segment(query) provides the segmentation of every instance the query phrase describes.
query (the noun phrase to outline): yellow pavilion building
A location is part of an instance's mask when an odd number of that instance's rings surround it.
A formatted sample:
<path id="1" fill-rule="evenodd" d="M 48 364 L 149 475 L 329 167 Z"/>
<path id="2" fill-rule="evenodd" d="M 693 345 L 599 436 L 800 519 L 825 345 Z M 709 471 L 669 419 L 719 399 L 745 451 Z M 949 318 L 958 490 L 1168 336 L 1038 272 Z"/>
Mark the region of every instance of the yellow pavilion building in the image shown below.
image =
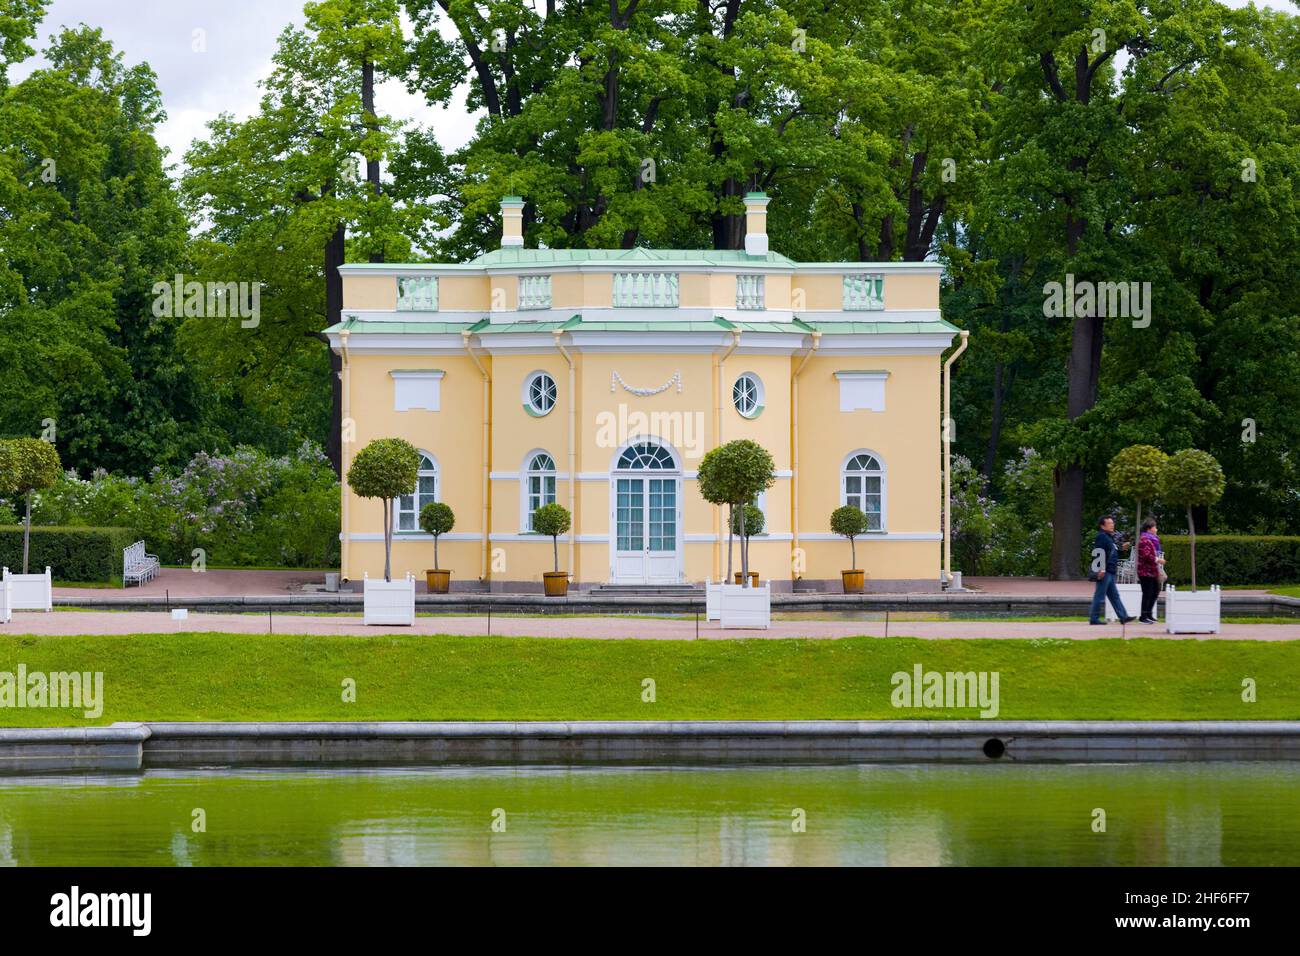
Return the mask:
<path id="1" fill-rule="evenodd" d="M 453 571 L 453 588 L 536 591 L 552 565 L 552 541 L 530 530 L 533 511 L 556 501 L 573 513 L 573 530 L 559 540 L 559 561 L 577 589 L 606 584 L 673 585 L 722 579 L 727 567 L 726 514 L 701 499 L 695 480 L 702 455 L 724 442 L 747 437 L 766 447 L 776 461 L 776 483 L 758 500 L 767 527 L 750 541 L 751 567 L 777 589 L 840 590 L 840 571 L 850 567 L 850 543 L 829 531 L 830 512 L 848 502 L 866 511 L 872 529 L 855 544 L 869 590 L 938 590 L 944 577 L 943 470 L 946 460 L 943 396 L 957 330 L 939 315 L 940 266 L 935 263 L 797 263 L 768 249 L 766 195 L 750 193 L 744 250 L 560 250 L 523 248 L 521 198 L 504 199 L 502 247 L 462 264 L 350 264 L 342 267 L 343 320 L 325 331 L 342 360 L 344 472 L 355 453 L 373 439 L 401 436 L 421 451 L 419 483 L 394 508 L 393 574 L 422 573 L 433 565 L 433 539 L 418 528 L 418 512 L 431 501 L 446 501 L 457 515 L 455 529 L 439 539 L 440 564 Z M 346 580 L 383 575 L 382 504 L 354 496 L 343 483 L 341 571 Z"/>

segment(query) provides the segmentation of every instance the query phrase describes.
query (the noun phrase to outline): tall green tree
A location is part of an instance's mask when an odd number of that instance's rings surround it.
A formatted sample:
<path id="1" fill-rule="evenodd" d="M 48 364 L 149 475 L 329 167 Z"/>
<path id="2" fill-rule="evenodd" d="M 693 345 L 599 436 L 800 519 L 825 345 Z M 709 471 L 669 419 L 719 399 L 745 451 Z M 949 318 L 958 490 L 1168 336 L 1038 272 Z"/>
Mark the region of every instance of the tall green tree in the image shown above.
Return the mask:
<path id="1" fill-rule="evenodd" d="M 225 114 L 210 124 L 207 138 L 189 149 L 183 189 L 196 219 L 206 224 L 195 245 L 199 277 L 222 281 L 255 281 L 263 284 L 261 321 L 252 329 L 238 319 L 189 321 L 184 331 L 187 349 L 212 370 L 212 387 L 223 394 L 236 396 L 305 436 L 320 439 L 337 471 L 341 466 L 341 414 L 340 359 L 325 346 L 321 329 L 340 320 L 343 284 L 337 269 L 348 259 L 410 258 L 409 234 L 418 231 L 421 208 L 399 205 L 384 189 L 380 165 L 397 147 L 398 123 L 374 112 L 375 81 L 398 67 L 401 38 L 396 3 L 379 0 L 326 0 L 306 5 L 307 29 L 287 28 L 281 35 L 258 113 L 241 122 Z"/>
<path id="2" fill-rule="evenodd" d="M 61 30 L 44 54 L 51 65 L 0 91 L 0 355 L 0 433 L 45 435 L 56 439 L 69 466 L 88 469 L 97 466 L 143 473 L 154 465 L 178 462 L 207 437 L 196 377 L 175 348 L 176 323 L 152 314 L 152 285 L 180 268 L 186 253 L 186 224 L 154 134 L 164 117 L 154 75 L 146 65 L 126 66 L 99 29 Z"/>

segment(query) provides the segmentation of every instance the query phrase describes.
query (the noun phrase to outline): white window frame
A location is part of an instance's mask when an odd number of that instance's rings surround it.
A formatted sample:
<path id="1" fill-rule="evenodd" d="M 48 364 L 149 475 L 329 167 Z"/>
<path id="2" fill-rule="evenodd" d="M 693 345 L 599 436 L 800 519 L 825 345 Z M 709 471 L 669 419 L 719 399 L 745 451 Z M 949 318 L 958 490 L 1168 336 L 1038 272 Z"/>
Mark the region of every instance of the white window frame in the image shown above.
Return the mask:
<path id="1" fill-rule="evenodd" d="M 416 486 L 410 494 L 401 496 L 396 500 L 392 517 L 394 534 L 405 534 L 422 533 L 419 524 L 419 514 L 423 507 L 440 499 L 441 484 L 440 479 L 440 470 L 436 457 L 420 448 L 421 461 Z M 420 491 L 420 481 L 424 478 L 433 478 L 433 491 L 424 495 Z M 406 515 L 412 515 L 411 528 L 402 528 L 402 518 Z"/>
<path id="2" fill-rule="evenodd" d="M 397 288 L 397 299 L 396 312 L 438 312 L 439 291 L 437 276 L 400 276 L 396 278 Z M 403 289 L 409 285 L 410 291 Z"/>
<path id="3" fill-rule="evenodd" d="M 646 271 L 642 272 L 614 272 L 613 277 L 613 308 L 677 308 L 679 303 L 680 284 L 678 272 Z"/>
<path id="4" fill-rule="evenodd" d="M 765 274 L 737 274 L 736 279 L 737 286 L 736 301 L 736 309 L 741 310 L 765 310 Z"/>
<path id="5" fill-rule="evenodd" d="M 552 374 L 544 370 L 535 370 L 525 377 L 521 393 L 521 401 L 526 412 L 533 417 L 540 418 L 549 415 L 554 409 L 558 403 L 558 382 Z M 534 383 L 543 377 L 550 381 L 550 387 L 545 391 L 554 391 L 554 397 L 550 406 L 544 410 L 534 405 L 532 392 Z"/>
<path id="6" fill-rule="evenodd" d="M 517 309 L 522 310 L 529 310 L 550 309 L 552 304 L 551 275 L 519 275 L 518 280 L 518 300 Z"/>
<path id="7" fill-rule="evenodd" d="M 841 371 L 833 373 L 839 382 L 840 412 L 850 412 L 860 410 L 882 412 L 886 411 L 886 385 L 889 375 L 888 371 Z"/>
<path id="8" fill-rule="evenodd" d="M 558 472 L 553 455 L 543 449 L 534 449 L 525 458 L 520 473 L 521 507 L 521 533 L 533 533 L 532 520 L 536 507 L 558 502 Z M 542 455 L 550 462 L 550 468 L 534 468 L 536 461 Z M 534 508 L 534 498 L 533 483 L 535 478 L 539 482 L 538 503 Z M 550 486 L 548 493 L 547 486 L 548 478 Z"/>
<path id="9" fill-rule="evenodd" d="M 747 371 L 738 376 L 733 383 L 731 394 L 733 407 L 740 416 L 749 420 L 755 419 L 761 415 L 765 407 L 765 389 L 761 377 L 755 373 Z M 754 384 L 755 405 L 748 411 L 742 409 L 738 398 L 737 390 L 746 379 Z"/>
<path id="10" fill-rule="evenodd" d="M 394 411 L 401 412 L 412 410 L 440 411 L 441 381 L 445 375 L 444 371 L 435 369 L 419 370 L 394 370 L 390 371 L 390 376 L 393 380 L 393 403 Z"/>
<path id="11" fill-rule="evenodd" d="M 843 310 L 848 311 L 878 311 L 884 309 L 884 275 L 877 273 L 851 273 L 843 275 Z"/>
<path id="12" fill-rule="evenodd" d="M 866 478 L 879 477 L 879 508 L 877 526 L 869 529 L 869 533 L 884 533 L 887 527 L 887 478 L 883 457 L 870 449 L 858 449 L 845 456 L 840 469 L 840 505 L 854 504 L 871 517 L 872 512 L 863 507 L 867 493 L 865 483 Z M 869 456 L 877 465 L 876 469 L 849 468 L 859 456 Z M 853 476 L 864 482 L 859 490 L 851 495 L 848 488 L 848 480 Z"/>

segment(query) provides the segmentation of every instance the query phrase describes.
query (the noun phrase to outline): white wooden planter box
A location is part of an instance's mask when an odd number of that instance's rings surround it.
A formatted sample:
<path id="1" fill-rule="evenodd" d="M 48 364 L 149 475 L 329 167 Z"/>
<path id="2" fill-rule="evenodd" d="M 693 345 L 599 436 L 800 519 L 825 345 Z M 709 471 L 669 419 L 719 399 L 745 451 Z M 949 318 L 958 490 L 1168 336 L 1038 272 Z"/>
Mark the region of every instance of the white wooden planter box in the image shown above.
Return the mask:
<path id="1" fill-rule="evenodd" d="M 1165 593 L 1167 632 L 1171 634 L 1188 633 L 1221 633 L 1221 591 L 1217 584 L 1206 590 L 1180 591 L 1170 584 Z"/>
<path id="2" fill-rule="evenodd" d="M 38 610 L 48 612 L 52 611 L 52 579 L 51 570 L 48 566 L 43 574 L 12 575 L 7 567 L 3 569 L 3 576 L 9 585 L 8 606 L 10 610 Z"/>
<path id="3" fill-rule="evenodd" d="M 721 590 L 723 586 L 721 583 L 714 583 L 707 579 L 705 580 L 706 601 L 706 620 L 711 621 L 720 620 L 720 602 Z"/>
<path id="4" fill-rule="evenodd" d="M 765 629 L 770 626 L 771 609 L 771 596 L 770 583 L 757 588 L 740 585 L 725 585 L 720 585 L 719 605 L 720 623 L 723 628 L 756 628 Z"/>
<path id="5" fill-rule="evenodd" d="M 1117 585 L 1121 600 L 1130 615 L 1136 617 L 1140 616 L 1142 596 L 1140 584 L 1132 583 L 1121 583 Z M 1109 601 L 1105 601 L 1105 619 L 1109 622 L 1118 620 L 1117 616 Z M 1160 609 L 1158 600 L 1153 614 L 1156 620 L 1159 620 Z"/>
<path id="6" fill-rule="evenodd" d="M 0 581 L 0 624 L 5 624 L 10 622 L 12 616 L 11 607 L 11 586 L 6 574 Z"/>
<path id="7" fill-rule="evenodd" d="M 390 581 L 370 579 L 367 574 L 363 581 L 363 624 L 368 625 L 399 625 L 410 626 L 415 624 L 415 576 L 408 573 L 407 578 Z"/>

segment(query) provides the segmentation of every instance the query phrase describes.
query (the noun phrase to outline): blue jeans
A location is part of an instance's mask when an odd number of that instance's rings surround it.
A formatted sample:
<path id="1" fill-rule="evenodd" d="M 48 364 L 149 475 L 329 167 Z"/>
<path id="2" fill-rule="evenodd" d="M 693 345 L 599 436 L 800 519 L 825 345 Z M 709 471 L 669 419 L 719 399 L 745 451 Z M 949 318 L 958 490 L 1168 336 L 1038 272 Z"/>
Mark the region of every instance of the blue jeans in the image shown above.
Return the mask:
<path id="1" fill-rule="evenodd" d="M 1122 602 L 1117 586 L 1115 574 L 1107 572 L 1096 584 L 1090 611 L 1090 622 L 1101 623 L 1104 619 L 1104 600 L 1109 599 L 1120 620 L 1130 617 Z"/>

